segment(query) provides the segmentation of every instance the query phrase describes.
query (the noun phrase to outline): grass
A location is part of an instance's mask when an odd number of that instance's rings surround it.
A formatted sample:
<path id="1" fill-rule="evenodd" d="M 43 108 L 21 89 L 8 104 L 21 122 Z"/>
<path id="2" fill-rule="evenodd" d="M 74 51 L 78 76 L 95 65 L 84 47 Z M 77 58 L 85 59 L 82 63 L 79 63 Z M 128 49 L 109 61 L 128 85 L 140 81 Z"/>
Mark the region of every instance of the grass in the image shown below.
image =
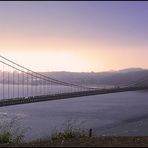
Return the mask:
<path id="1" fill-rule="evenodd" d="M 19 118 L 13 117 L 15 118 L 4 120 L 5 121 L 1 120 L 0 125 L 0 144 L 19 144 L 23 142 L 23 141 L 25 130 L 19 130 L 21 129 L 17 127 L 18 119 Z"/>
<path id="2" fill-rule="evenodd" d="M 55 128 L 55 132 L 52 134 L 51 134 L 50 138 L 52 141 L 61 140 L 62 140 L 62 141 L 71 139 L 76 138 L 87 137 L 87 131 L 83 128 L 80 127 L 82 123 L 81 121 L 81 123 L 77 123 L 76 120 L 69 120 L 64 123 L 64 128 L 59 131 L 56 129 Z"/>
<path id="3" fill-rule="evenodd" d="M 16 146 L 21 147 L 148 147 L 148 137 L 139 137 L 125 136 L 127 137 L 120 136 L 116 137 L 112 136 L 103 137 L 105 136 L 100 136 L 98 137 L 82 137 L 78 138 L 78 137 L 73 138 L 69 138 L 63 141 L 60 140 L 62 139 L 52 141 L 50 138 L 42 139 L 38 140 L 40 139 L 27 143 L 23 143 L 19 145 Z"/>
<path id="4" fill-rule="evenodd" d="M 24 142 L 23 139 L 23 135 L 22 131 L 15 130 L 13 129 L 15 124 L 14 125 L 15 122 L 13 121 L 6 125 L 7 128 L 3 128 L 6 130 L 1 130 L 0 137 L 0 146 L 7 147 L 55 147 L 147 147 L 148 145 L 148 137 L 142 137 L 134 136 L 136 137 L 128 136 L 98 136 L 94 135 L 94 132 L 91 137 L 88 129 L 81 128 L 75 121 L 68 120 L 65 124 L 64 128 L 59 130 L 57 129 L 48 137 L 42 139 L 38 139 L 30 142 Z"/>

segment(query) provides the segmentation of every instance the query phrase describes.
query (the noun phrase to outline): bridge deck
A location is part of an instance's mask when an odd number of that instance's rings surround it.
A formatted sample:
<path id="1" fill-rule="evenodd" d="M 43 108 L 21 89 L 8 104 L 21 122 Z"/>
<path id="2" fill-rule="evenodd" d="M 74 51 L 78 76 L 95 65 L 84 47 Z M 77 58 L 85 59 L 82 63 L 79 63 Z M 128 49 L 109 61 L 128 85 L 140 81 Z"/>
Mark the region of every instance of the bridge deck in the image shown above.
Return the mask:
<path id="1" fill-rule="evenodd" d="M 95 95 L 104 94 L 113 93 L 129 91 L 143 90 L 148 89 L 148 86 L 144 87 L 134 87 L 118 88 L 108 89 L 104 89 L 85 91 L 69 93 L 64 93 L 52 95 L 36 96 L 29 97 L 25 98 L 18 98 L 6 99 L 0 100 L 0 107 L 13 105 L 22 104 L 38 102 L 47 101 L 55 100 L 66 99 L 76 97 L 86 96 Z"/>

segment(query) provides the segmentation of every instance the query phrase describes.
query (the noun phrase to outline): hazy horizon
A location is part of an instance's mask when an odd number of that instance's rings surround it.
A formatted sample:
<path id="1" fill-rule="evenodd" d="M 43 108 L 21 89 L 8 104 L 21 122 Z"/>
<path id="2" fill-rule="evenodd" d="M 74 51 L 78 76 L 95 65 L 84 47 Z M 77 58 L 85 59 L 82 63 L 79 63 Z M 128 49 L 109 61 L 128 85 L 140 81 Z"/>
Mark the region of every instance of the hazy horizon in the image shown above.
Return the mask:
<path id="1" fill-rule="evenodd" d="M 44 71 L 34 71 L 36 72 L 43 73 L 46 72 L 44 73 L 48 72 L 51 73 L 49 72 L 53 73 L 51 72 L 63 72 L 78 73 L 99 73 L 108 72 L 112 72 L 127 71 L 135 71 L 144 70 L 148 70 L 148 69 L 140 67 L 129 67 L 127 68 L 120 69 L 116 70 L 112 70 L 100 71 L 89 71 L 85 72 L 81 71 L 69 71 L 61 70 L 57 71 L 59 70 L 55 71 L 48 71 L 50 70 Z M 14 69 L 14 71 L 18 72 L 17 71 L 17 70 Z M 13 70 L 12 70 L 8 72 L 13 72 Z M 7 72 L 9 71 L 5 70 L 3 70 Z M 33 71 L 35 70 L 31 69 L 29 70 L 33 70 Z M 0 71 L 1 73 L 1 69 Z M 19 73 L 21 73 L 20 71 Z"/>
<path id="2" fill-rule="evenodd" d="M 148 69 L 140 67 L 129 67 L 121 69 L 113 70 L 115 69 L 103 71 L 89 71 L 85 72 L 81 71 L 75 71 L 77 72 L 73 71 L 63 71 L 65 70 L 61 71 L 63 70 L 59 71 L 61 70 L 57 71 L 37 71 L 40 72 L 66 72 L 79 73 L 89 73 L 94 72 L 95 73 L 108 72 L 114 71 L 117 72 L 115 71 L 129 70 L 148 70 Z"/>

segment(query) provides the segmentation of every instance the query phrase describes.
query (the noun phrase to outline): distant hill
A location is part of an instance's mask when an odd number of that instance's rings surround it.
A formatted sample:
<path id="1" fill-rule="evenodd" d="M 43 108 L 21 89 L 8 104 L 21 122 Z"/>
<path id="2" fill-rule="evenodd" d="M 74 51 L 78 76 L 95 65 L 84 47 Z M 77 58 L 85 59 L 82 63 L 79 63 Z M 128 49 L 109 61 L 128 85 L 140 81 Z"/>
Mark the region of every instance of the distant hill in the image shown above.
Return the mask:
<path id="1" fill-rule="evenodd" d="M 139 68 L 129 68 L 125 69 L 119 70 L 119 72 L 129 72 L 142 71 L 147 69 Z"/>
<path id="2" fill-rule="evenodd" d="M 140 68 L 127 68 L 129 69 L 125 69 L 117 71 L 98 72 L 63 72 L 65 71 L 59 72 L 49 72 L 41 73 L 50 77 L 63 81 L 77 84 L 86 85 L 96 85 L 94 86 L 103 85 L 116 85 L 127 84 L 131 82 L 135 82 L 140 79 L 147 76 L 148 78 L 148 70 Z M 145 83 L 148 83 L 146 79 Z"/>
<path id="3" fill-rule="evenodd" d="M 115 85 L 124 85 L 128 84 L 132 82 L 135 82 L 144 78 L 145 77 L 146 79 L 141 83 L 144 84 L 148 84 L 148 71 L 147 69 L 137 68 L 129 68 L 125 69 L 116 71 L 96 72 L 67 72 L 63 71 L 57 72 L 39 72 L 42 74 L 48 76 L 52 78 L 66 82 L 82 85 L 94 86 Z M 0 81 L 2 84 L 3 80 L 3 74 L 0 70 Z M 14 79 L 15 83 L 18 83 L 18 78 L 16 77 Z M 22 83 L 21 76 L 21 72 L 20 75 L 20 83 Z M 4 78 L 5 82 L 7 82 L 7 77 Z M 9 74 L 9 77 L 12 78 L 12 74 Z M 5 75 L 7 76 L 8 74 L 5 70 Z M 16 72 L 15 76 L 18 76 L 16 71 L 15 74 Z M 27 81 L 23 81 L 26 82 L 27 84 Z M 10 82 L 11 84 L 11 81 Z"/>

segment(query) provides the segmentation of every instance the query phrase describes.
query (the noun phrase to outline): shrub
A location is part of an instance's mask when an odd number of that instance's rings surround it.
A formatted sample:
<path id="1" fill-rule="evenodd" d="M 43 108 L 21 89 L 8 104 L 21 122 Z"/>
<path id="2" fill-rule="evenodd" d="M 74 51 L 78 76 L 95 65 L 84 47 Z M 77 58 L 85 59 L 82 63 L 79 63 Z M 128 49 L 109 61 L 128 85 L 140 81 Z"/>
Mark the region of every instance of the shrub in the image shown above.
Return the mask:
<path id="1" fill-rule="evenodd" d="M 57 140 L 55 141 L 60 140 L 67 140 L 71 139 L 76 138 L 88 137 L 88 135 L 87 135 L 85 130 L 80 128 L 80 123 L 79 125 L 77 124 L 76 123 L 76 122 L 72 120 L 68 120 L 65 125 L 63 130 L 62 130 L 59 132 L 56 128 L 56 132 L 54 132 L 51 136 L 51 140 L 53 141 Z"/>
<path id="2" fill-rule="evenodd" d="M 0 122 L 0 141 L 1 145 L 3 143 L 8 143 L 6 144 L 12 143 L 17 143 L 15 144 L 20 143 L 21 143 L 23 139 L 24 135 L 24 133 L 25 131 L 19 129 L 21 128 L 16 127 L 16 126 L 18 122 L 18 118 L 14 117 L 16 118 L 9 119 L 5 119 L 5 120 Z"/>

